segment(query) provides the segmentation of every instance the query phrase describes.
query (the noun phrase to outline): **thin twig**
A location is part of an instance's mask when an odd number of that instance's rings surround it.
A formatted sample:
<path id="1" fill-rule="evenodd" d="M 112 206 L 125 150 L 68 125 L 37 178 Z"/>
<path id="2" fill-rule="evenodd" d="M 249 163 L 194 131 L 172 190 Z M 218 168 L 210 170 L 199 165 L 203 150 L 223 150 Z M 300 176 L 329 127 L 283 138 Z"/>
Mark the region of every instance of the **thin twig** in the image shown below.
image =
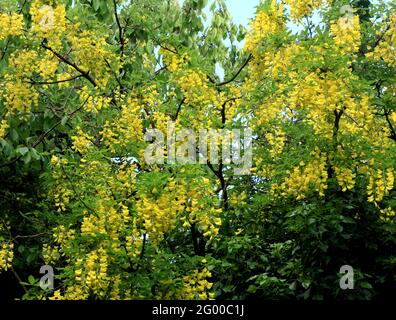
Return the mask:
<path id="1" fill-rule="evenodd" d="M 251 55 L 250 53 L 248 57 L 246 60 L 240 68 L 232 78 L 226 81 L 216 84 L 216 86 L 222 86 L 230 83 L 236 79 L 242 71 L 247 65 L 253 57 L 252 53 Z"/>
<path id="2" fill-rule="evenodd" d="M 54 81 L 35 81 L 31 79 L 29 79 L 31 80 L 26 82 L 33 85 L 46 85 L 57 84 L 61 83 L 68 82 L 72 81 L 81 77 L 84 75 L 80 74 L 76 76 L 71 78 L 62 80 Z"/>

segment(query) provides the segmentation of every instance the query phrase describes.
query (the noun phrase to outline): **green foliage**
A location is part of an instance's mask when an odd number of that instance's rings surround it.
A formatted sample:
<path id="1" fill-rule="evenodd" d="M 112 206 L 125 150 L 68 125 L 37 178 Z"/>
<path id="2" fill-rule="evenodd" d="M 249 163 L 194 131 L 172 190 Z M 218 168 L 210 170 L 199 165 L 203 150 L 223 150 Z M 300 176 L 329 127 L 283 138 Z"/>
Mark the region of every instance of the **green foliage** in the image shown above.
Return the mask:
<path id="1" fill-rule="evenodd" d="M 263 1 L 257 8 L 257 15 L 249 31 L 233 22 L 225 1 L 185 0 L 182 5 L 170 0 L 101 1 L 97 0 L 24 1 L 8 0 L 0 4 L 0 14 L 12 12 L 23 17 L 24 29 L 8 34 L 0 24 L 0 197 L 0 280 L 9 290 L 9 298 L 136 299 L 386 299 L 395 295 L 396 254 L 395 191 L 390 182 L 396 166 L 395 150 L 396 132 L 395 67 L 387 52 L 374 52 L 387 40 L 382 21 L 390 21 L 394 14 L 394 5 L 367 1 L 335 1 L 331 6 L 320 8 L 323 20 L 315 25 L 310 16 L 300 22 L 300 31 L 292 33 L 285 25 L 292 18 L 272 1 Z M 249 176 L 234 175 L 235 164 L 147 164 L 141 154 L 149 144 L 142 136 L 151 128 L 165 128 L 168 120 L 176 121 L 178 126 L 198 129 L 242 129 L 250 125 L 254 130 L 253 167 Z M 343 17 L 339 9 L 350 2 L 358 17 L 359 41 L 348 39 L 346 48 L 335 42 L 337 21 Z M 45 36 L 34 31 L 36 3 L 64 9 L 67 15 L 56 19 L 57 29 L 41 31 Z M 40 289 L 40 266 L 48 263 L 55 267 L 55 291 Z M 342 265 L 353 265 L 355 290 L 342 290 L 339 285 Z M 223 83 L 215 70 L 224 69 Z M 55 65 L 50 75 L 44 73 Z"/>

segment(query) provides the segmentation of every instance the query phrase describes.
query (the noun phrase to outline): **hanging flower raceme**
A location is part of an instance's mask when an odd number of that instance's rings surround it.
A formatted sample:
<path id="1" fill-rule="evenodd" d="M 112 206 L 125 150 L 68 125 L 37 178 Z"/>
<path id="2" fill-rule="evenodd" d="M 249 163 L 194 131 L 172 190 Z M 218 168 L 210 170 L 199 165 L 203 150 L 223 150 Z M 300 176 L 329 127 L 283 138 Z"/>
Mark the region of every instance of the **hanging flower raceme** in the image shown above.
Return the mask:
<path id="1" fill-rule="evenodd" d="M 24 23 L 22 14 L 14 13 L 9 14 L 7 13 L 0 13 L 0 41 L 1 41 L 10 36 L 21 36 L 23 33 Z"/>
<path id="2" fill-rule="evenodd" d="M 365 55 L 368 57 L 373 58 L 376 60 L 382 60 L 386 62 L 386 63 L 394 68 L 396 67 L 396 14 L 393 14 L 390 18 L 388 23 L 383 23 L 383 27 L 381 29 L 377 34 L 379 41 L 375 48 L 368 48 L 369 52 Z"/>
<path id="3" fill-rule="evenodd" d="M 348 16 L 339 18 L 337 22 L 333 23 L 330 28 L 331 28 L 331 32 L 334 39 L 335 46 L 337 47 L 341 54 L 350 54 L 354 53 L 358 51 L 361 43 L 361 32 L 359 16 L 358 15 Z"/>
<path id="4" fill-rule="evenodd" d="M 329 4 L 334 0 L 285 0 L 285 3 L 289 5 L 290 6 L 291 16 L 295 21 L 300 21 L 303 17 L 307 17 L 311 15 L 314 10 L 319 8 L 327 4 Z"/>
<path id="5" fill-rule="evenodd" d="M 268 8 L 259 11 L 251 24 L 251 29 L 246 39 L 245 44 L 245 48 L 247 51 L 252 53 L 257 51 L 259 47 L 261 42 L 266 38 L 279 32 L 284 31 L 286 26 L 285 21 L 283 14 L 283 5 L 278 5 L 276 1 L 277 0 L 273 0 Z"/>

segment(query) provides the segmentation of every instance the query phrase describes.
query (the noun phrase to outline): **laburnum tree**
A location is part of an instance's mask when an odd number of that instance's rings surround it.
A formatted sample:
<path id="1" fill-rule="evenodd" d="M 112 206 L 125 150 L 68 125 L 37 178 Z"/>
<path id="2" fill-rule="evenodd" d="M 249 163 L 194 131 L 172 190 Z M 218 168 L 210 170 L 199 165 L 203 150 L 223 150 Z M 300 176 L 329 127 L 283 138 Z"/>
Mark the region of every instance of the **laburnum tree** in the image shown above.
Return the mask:
<path id="1" fill-rule="evenodd" d="M 396 202 L 394 186 L 396 139 L 396 7 L 389 1 L 310 0 L 262 0 L 248 30 L 233 23 L 225 1 L 186 0 L 181 4 L 175 0 L 5 0 L 0 6 L 0 292 L 7 298 L 42 299 L 365 299 L 390 297 L 396 293 Z M 167 130 L 172 122 L 176 132 L 186 128 L 198 133 L 202 129 L 251 129 L 253 133 L 253 165 L 248 174 L 235 175 L 236 164 L 227 162 L 168 163 L 166 143 L 162 162 L 146 162 L 145 151 L 152 144 L 144 138 L 149 129 Z M 53 290 L 43 290 L 39 285 L 41 265 L 53 266 L 56 284 Z M 340 266 L 354 267 L 354 290 L 341 290 L 340 285 Z"/>

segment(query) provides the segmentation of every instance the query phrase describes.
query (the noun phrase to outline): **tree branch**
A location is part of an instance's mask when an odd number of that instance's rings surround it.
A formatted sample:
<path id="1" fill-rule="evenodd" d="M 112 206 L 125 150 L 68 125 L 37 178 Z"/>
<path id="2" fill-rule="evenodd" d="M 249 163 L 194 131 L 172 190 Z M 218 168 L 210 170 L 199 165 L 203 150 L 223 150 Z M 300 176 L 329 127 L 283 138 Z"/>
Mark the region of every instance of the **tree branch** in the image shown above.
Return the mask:
<path id="1" fill-rule="evenodd" d="M 123 57 L 124 53 L 124 47 L 125 43 L 123 35 L 123 31 L 119 18 L 117 10 L 117 5 L 116 0 L 113 0 L 114 12 L 115 17 L 118 28 L 119 34 L 120 50 L 121 54 L 121 58 Z"/>
<path id="2" fill-rule="evenodd" d="M 90 73 L 83 70 L 74 63 L 68 60 L 64 57 L 55 51 L 50 47 L 48 46 L 43 42 L 42 42 L 41 46 L 45 49 L 51 52 L 59 59 L 63 62 L 72 67 L 82 75 L 82 77 L 86 78 L 90 83 L 96 87 L 97 87 L 97 85 L 95 81 L 89 74 Z"/>
<path id="3" fill-rule="evenodd" d="M 181 108 L 186 99 L 186 97 L 183 97 L 181 101 L 178 106 L 177 112 L 176 113 L 172 119 L 174 121 L 176 121 L 178 117 L 181 110 Z"/>
<path id="4" fill-rule="evenodd" d="M 236 79 L 242 71 L 247 65 L 253 57 L 252 53 L 251 55 L 250 53 L 248 57 L 246 60 L 240 68 L 232 78 L 226 81 L 216 84 L 216 86 L 222 86 L 230 83 Z"/>
<path id="5" fill-rule="evenodd" d="M 388 137 L 390 138 L 395 141 L 396 141 L 396 132 L 389 118 L 389 112 L 385 112 L 385 118 L 388 124 L 391 131 L 391 135 Z"/>
<path id="6" fill-rule="evenodd" d="M 84 75 L 80 74 L 76 76 L 71 78 L 62 80 L 54 81 L 47 81 L 49 82 L 43 81 L 34 81 L 33 79 L 29 79 L 31 80 L 26 82 L 33 85 L 48 85 L 61 83 L 68 82 L 72 81 L 81 77 Z"/>

